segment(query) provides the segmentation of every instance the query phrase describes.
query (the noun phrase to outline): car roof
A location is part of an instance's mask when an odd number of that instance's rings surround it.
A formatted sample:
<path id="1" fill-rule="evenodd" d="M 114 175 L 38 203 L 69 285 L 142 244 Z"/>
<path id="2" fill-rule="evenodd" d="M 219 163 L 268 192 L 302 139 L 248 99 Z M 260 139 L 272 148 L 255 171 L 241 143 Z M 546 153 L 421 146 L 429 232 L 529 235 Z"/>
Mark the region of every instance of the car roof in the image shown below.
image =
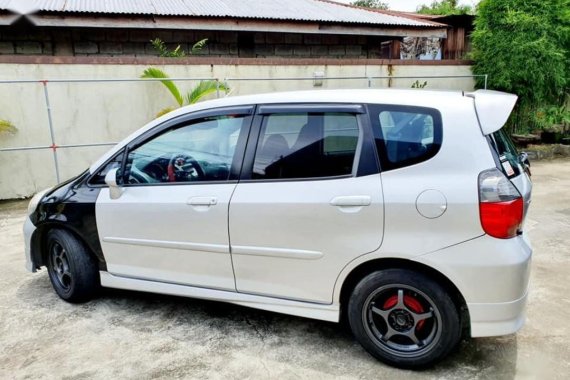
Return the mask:
<path id="1" fill-rule="evenodd" d="M 203 110 L 244 105 L 287 103 L 375 103 L 430 107 L 440 109 L 451 107 L 462 102 L 473 102 L 473 96 L 468 97 L 461 91 L 439 91 L 419 89 L 343 89 L 339 90 L 322 90 L 302 91 L 280 92 L 261 94 L 237 96 L 230 96 L 219 99 L 211 100 L 179 108 L 150 122 L 146 125 L 133 133 L 116 145 L 95 162 L 90 168 L 90 172 L 94 173 L 97 169 L 132 140 L 149 130 L 162 123 L 173 118 L 194 112 Z M 488 91 L 479 90 L 473 93 L 485 97 Z"/>

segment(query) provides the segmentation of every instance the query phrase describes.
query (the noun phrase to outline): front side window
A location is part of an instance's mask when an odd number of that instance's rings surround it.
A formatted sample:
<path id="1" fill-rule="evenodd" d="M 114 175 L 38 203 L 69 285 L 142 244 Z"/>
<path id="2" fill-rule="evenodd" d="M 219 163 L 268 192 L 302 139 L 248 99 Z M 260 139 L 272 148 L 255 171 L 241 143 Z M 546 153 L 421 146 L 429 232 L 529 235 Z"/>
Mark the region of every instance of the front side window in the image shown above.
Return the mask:
<path id="1" fill-rule="evenodd" d="M 252 178 L 257 179 L 295 179 L 327 177 L 350 175 L 352 171 L 359 137 L 359 130 L 356 115 L 347 113 L 293 113 L 289 114 L 274 114 L 264 117 L 255 157 Z"/>
<path id="2" fill-rule="evenodd" d="M 188 124 L 168 130 L 128 152 L 125 176 L 127 183 L 132 184 L 165 183 L 182 183 L 202 181 L 221 181 L 228 180 L 238 140 L 246 119 L 246 116 L 216 116 L 192 121 Z"/>
<path id="3" fill-rule="evenodd" d="M 442 131 L 441 118 L 438 111 L 419 107 L 395 106 L 371 106 L 371 119 L 377 146 L 378 154 L 384 170 L 394 169 L 419 163 L 433 157 L 438 152 L 441 145 Z"/>

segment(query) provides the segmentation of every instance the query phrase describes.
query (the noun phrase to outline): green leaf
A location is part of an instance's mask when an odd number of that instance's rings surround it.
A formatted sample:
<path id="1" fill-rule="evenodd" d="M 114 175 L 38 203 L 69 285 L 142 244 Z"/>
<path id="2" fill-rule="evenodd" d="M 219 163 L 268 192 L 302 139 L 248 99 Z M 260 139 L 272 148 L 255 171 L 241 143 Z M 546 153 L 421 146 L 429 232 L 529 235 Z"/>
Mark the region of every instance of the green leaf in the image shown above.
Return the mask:
<path id="1" fill-rule="evenodd" d="M 208 39 L 206 38 L 197 42 L 193 45 L 191 50 L 191 54 L 194 54 L 202 50 L 205 46 L 207 43 Z"/>
<path id="2" fill-rule="evenodd" d="M 160 82 L 166 87 L 175 99 L 179 106 L 181 106 L 184 104 L 184 100 L 177 86 L 170 80 L 161 80 Z M 141 78 L 150 78 L 154 79 L 169 78 L 169 76 L 163 71 L 157 68 L 150 67 L 145 70 L 141 76 Z"/>
<path id="3" fill-rule="evenodd" d="M 229 87 L 225 83 L 219 82 L 212 80 L 202 81 L 187 94 L 186 98 L 187 104 L 193 104 L 199 101 L 203 98 L 209 95 L 218 91 L 226 93 L 229 91 Z"/>

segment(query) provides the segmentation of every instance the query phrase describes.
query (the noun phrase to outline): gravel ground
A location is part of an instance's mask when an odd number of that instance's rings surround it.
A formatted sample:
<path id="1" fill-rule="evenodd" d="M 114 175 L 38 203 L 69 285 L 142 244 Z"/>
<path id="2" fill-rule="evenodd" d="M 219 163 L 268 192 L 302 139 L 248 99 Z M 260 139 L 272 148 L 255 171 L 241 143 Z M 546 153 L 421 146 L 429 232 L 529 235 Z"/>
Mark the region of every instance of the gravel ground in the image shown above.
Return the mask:
<path id="1" fill-rule="evenodd" d="M 568 324 L 570 301 L 568 284 L 570 247 L 570 161 L 552 161 L 533 165 L 534 195 L 526 226 L 535 247 L 527 325 L 515 336 L 464 341 L 456 353 L 434 368 L 419 372 L 397 370 L 374 360 L 354 340 L 346 328 L 340 325 L 254 310 L 228 304 L 132 292 L 106 290 L 99 299 L 83 305 L 72 305 L 59 300 L 52 290 L 45 269 L 34 275 L 24 270 L 24 249 L 21 229 L 26 213 L 26 201 L 0 202 L 0 378 L 60 378 L 75 379 L 98 378 L 167 378 L 258 379 L 337 378 L 350 379 L 439 378 L 454 379 L 567 378 L 570 371 L 570 335 Z"/>

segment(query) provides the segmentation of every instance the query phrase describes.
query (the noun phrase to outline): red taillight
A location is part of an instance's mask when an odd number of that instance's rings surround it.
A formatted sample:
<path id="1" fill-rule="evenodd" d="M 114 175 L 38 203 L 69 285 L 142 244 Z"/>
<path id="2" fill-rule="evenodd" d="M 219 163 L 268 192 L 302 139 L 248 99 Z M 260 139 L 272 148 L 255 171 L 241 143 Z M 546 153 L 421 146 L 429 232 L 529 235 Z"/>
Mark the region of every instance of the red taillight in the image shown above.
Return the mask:
<path id="1" fill-rule="evenodd" d="M 516 236 L 521 227 L 523 220 L 523 212 L 524 204 L 523 199 L 518 191 L 503 173 L 496 169 L 483 171 L 479 176 L 480 212 L 481 223 L 484 231 L 489 235 L 498 238 L 510 238 Z"/>

